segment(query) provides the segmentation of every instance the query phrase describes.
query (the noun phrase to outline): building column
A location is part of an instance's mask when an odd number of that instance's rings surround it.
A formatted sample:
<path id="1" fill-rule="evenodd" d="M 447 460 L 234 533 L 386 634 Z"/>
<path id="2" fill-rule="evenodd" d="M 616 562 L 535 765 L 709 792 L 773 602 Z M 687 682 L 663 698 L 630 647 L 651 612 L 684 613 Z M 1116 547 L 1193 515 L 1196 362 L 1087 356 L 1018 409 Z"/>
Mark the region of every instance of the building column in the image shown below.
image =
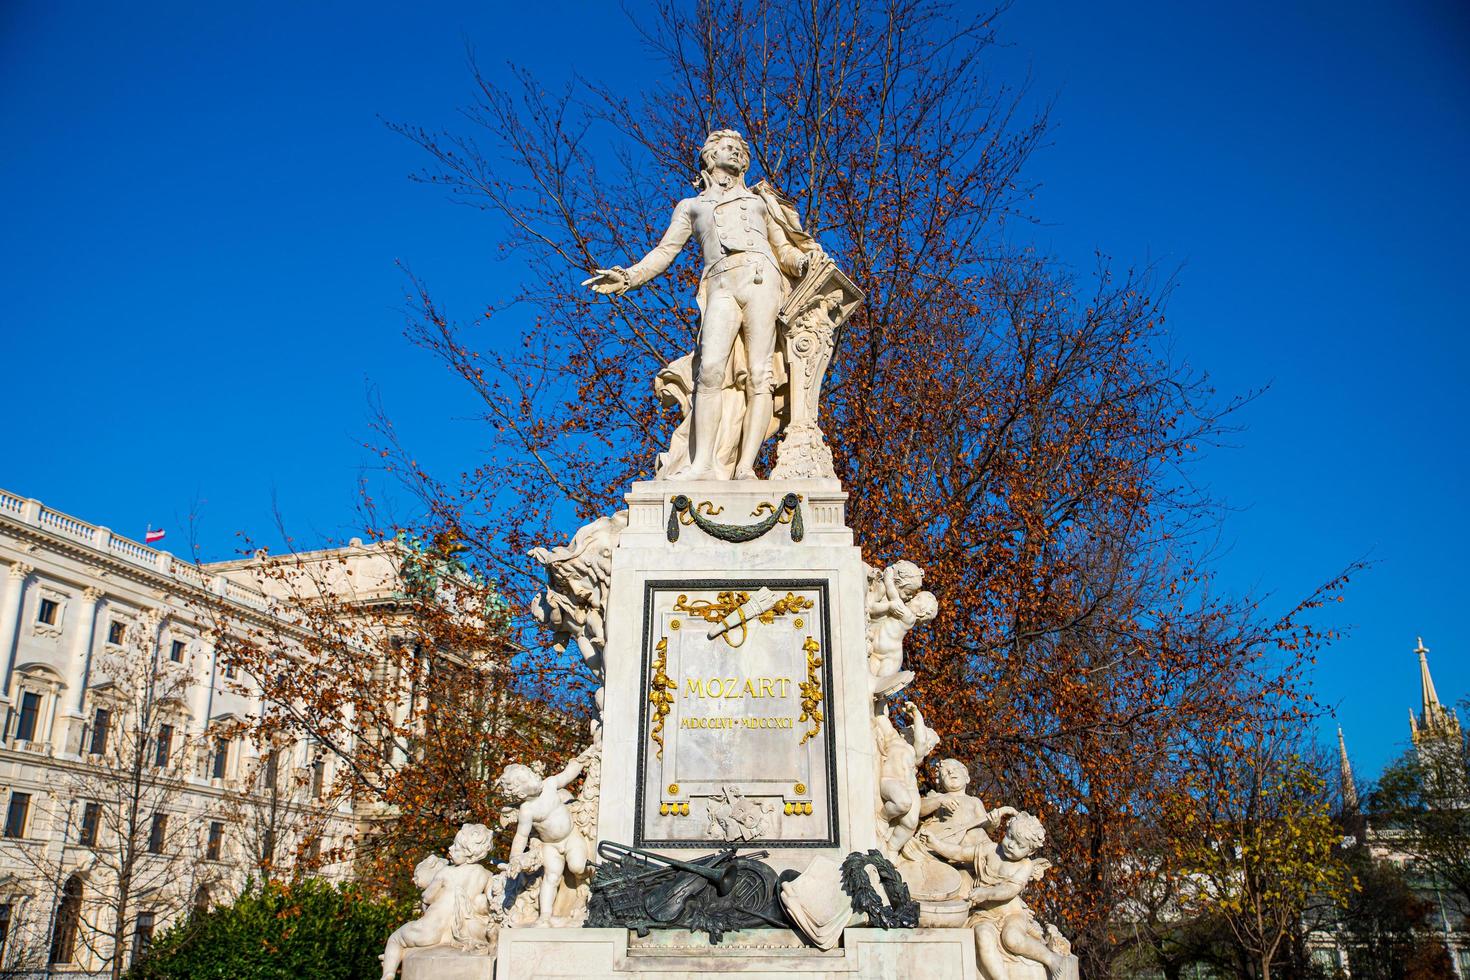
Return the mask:
<path id="1" fill-rule="evenodd" d="M 0 661 L 4 662 L 3 685 L 0 689 L 0 703 L 9 704 L 15 661 L 15 655 L 25 581 L 34 570 L 33 566 L 19 561 L 9 566 L 3 599 L 0 599 Z"/>
<path id="2" fill-rule="evenodd" d="M 82 592 L 84 604 L 68 667 L 66 682 L 65 706 L 61 712 L 65 728 L 61 750 L 64 755 L 75 758 L 80 756 L 85 725 L 85 696 L 89 679 L 98 608 L 104 592 L 94 587 L 89 587 Z"/>
<path id="3" fill-rule="evenodd" d="M 217 656 L 214 644 L 205 642 L 202 638 L 197 638 L 193 657 L 188 665 L 194 680 L 190 708 L 193 719 L 194 735 L 203 736 L 209 728 L 216 677 Z"/>

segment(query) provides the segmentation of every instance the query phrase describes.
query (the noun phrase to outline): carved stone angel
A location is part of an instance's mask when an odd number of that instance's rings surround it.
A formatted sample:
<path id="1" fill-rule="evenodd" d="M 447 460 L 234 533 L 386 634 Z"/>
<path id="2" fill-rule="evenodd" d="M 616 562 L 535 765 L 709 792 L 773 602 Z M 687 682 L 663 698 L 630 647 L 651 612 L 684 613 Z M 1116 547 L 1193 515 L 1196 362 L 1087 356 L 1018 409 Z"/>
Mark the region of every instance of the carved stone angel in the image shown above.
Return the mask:
<path id="1" fill-rule="evenodd" d="M 541 625 L 552 632 L 555 646 L 560 651 L 574 641 L 586 664 L 601 681 L 604 673 L 603 653 L 606 641 L 606 613 L 613 553 L 622 532 L 627 526 L 627 510 L 620 510 L 609 516 L 600 518 L 579 529 L 567 545 L 550 549 L 537 547 L 529 555 L 545 567 L 548 585 L 533 601 L 532 614 Z"/>
<path id="2" fill-rule="evenodd" d="M 866 638 L 871 689 L 876 696 L 892 695 L 904 687 L 914 678 L 912 672 L 902 669 L 905 637 L 917 624 L 931 622 L 938 614 L 938 604 L 934 594 L 921 590 L 924 572 L 911 561 L 897 561 L 881 571 L 868 567 L 869 580 L 866 604 L 867 620 Z"/>
<path id="3" fill-rule="evenodd" d="M 997 846 L 987 838 L 955 845 L 935 838 L 925 842 L 931 851 L 944 859 L 969 864 L 976 885 L 970 893 L 971 915 L 967 923 L 974 931 L 978 963 L 986 980 L 1031 980 L 1030 962 L 1043 966 L 1048 980 L 1076 980 L 1079 965 L 1067 942 L 1053 926 L 1044 928 L 1021 896 L 1030 883 L 1039 880 L 1052 865 L 1047 859 L 1034 857 L 1045 841 L 1045 832 L 1039 820 L 1023 810 L 1010 818 L 1005 835 Z"/>
<path id="4" fill-rule="evenodd" d="M 591 744 L 558 774 L 545 779 L 533 768 L 515 763 L 507 768 L 496 784 L 516 806 L 503 812 L 502 824 L 517 826 L 504 872 L 524 886 L 511 911 L 512 926 L 536 925 L 579 926 L 585 918 L 588 899 L 589 842 L 597 840 L 597 818 L 601 773 L 601 735 L 598 729 Z M 567 788 L 580 774 L 584 776 L 580 794 L 575 795 Z"/>
<path id="5" fill-rule="evenodd" d="M 422 890 L 423 915 L 395 930 L 389 939 L 382 957 L 382 980 L 392 980 L 407 949 L 447 945 L 470 951 L 486 951 L 493 940 L 493 931 L 504 913 L 499 901 L 503 897 L 504 875 L 495 876 L 479 863 L 488 855 L 493 839 L 490 829 L 481 824 L 464 824 L 449 851 L 449 860 L 437 855 L 430 855 L 415 867 L 414 884 Z"/>
<path id="6" fill-rule="evenodd" d="M 918 826 L 921 802 L 917 774 L 919 765 L 940 742 L 938 734 L 926 726 L 921 710 L 911 702 L 906 702 L 902 711 L 908 723 L 901 732 L 892 722 L 885 710 L 874 719 L 874 732 L 879 761 L 879 802 L 880 834 L 885 837 L 886 850 L 891 860 L 896 858 L 915 833 Z"/>

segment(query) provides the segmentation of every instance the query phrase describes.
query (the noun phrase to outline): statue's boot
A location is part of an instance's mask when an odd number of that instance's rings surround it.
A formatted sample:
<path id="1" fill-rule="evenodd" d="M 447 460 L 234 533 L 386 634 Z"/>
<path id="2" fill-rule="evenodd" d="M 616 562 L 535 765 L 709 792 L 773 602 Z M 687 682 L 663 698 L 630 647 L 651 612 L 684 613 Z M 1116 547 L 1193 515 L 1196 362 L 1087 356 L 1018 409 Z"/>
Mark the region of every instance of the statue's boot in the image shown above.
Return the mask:
<path id="1" fill-rule="evenodd" d="M 742 438 L 739 460 L 734 475 L 736 479 L 745 480 L 758 479 L 753 465 L 769 429 L 773 408 L 773 395 L 768 391 L 747 394 L 748 405 Z"/>

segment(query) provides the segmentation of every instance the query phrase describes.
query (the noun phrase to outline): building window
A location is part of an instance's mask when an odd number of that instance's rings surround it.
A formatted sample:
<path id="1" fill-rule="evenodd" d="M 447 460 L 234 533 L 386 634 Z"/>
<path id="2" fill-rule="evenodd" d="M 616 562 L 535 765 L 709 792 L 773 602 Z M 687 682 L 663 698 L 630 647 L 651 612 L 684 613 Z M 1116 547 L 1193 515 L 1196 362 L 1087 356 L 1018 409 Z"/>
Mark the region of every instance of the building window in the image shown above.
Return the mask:
<path id="1" fill-rule="evenodd" d="M 148 848 L 149 853 L 156 854 L 164 854 L 164 849 L 168 818 L 167 813 L 155 813 L 152 818 L 149 835 Z"/>
<path id="2" fill-rule="evenodd" d="M 107 635 L 107 643 L 114 645 L 123 645 L 125 636 L 125 624 L 117 620 L 112 620 L 109 624 Z"/>
<path id="3" fill-rule="evenodd" d="M 45 625 L 56 626 L 60 605 L 58 600 L 42 597 L 39 602 L 37 617 L 37 622 Z"/>
<path id="4" fill-rule="evenodd" d="M 160 724 L 155 750 L 155 767 L 162 768 L 168 766 L 174 728 L 169 724 Z"/>
<path id="5" fill-rule="evenodd" d="M 197 915 L 201 915 L 209 910 L 211 895 L 209 885 L 202 885 L 196 890 L 192 905 L 193 913 Z"/>
<path id="6" fill-rule="evenodd" d="M 267 756 L 264 772 L 264 781 L 263 790 L 268 791 L 274 791 L 278 785 L 278 752 L 272 748 Z"/>
<path id="7" fill-rule="evenodd" d="M 305 861 L 313 865 L 320 860 L 322 845 L 320 837 L 313 837 L 305 844 L 303 855 Z"/>
<path id="8" fill-rule="evenodd" d="M 134 940 L 131 961 L 134 966 L 142 959 L 151 945 L 155 926 L 155 912 L 140 912 L 135 920 Z"/>
<path id="9" fill-rule="evenodd" d="M 206 848 L 206 860 L 217 861 L 221 859 L 224 824 L 219 821 L 212 821 L 209 825 Z"/>
<path id="10" fill-rule="evenodd" d="M 32 741 L 35 736 L 37 723 L 40 712 L 41 700 L 41 695 L 35 692 L 23 691 L 21 699 L 21 703 L 15 735 L 16 739 L 20 741 Z"/>
<path id="11" fill-rule="evenodd" d="M 237 667 L 232 663 L 226 663 L 223 670 L 225 678 L 230 679 L 235 679 L 237 675 Z"/>
<path id="12" fill-rule="evenodd" d="M 0 969 L 4 968 L 5 957 L 13 914 L 13 905 L 9 903 L 0 903 Z"/>
<path id="13" fill-rule="evenodd" d="M 28 814 L 31 797 L 29 793 L 12 792 L 9 801 L 3 835 L 7 838 L 23 838 L 25 834 Z"/>
<path id="14" fill-rule="evenodd" d="M 171 642 L 169 659 L 173 662 L 182 662 L 184 658 L 185 646 L 185 641 L 176 639 Z"/>
<path id="15" fill-rule="evenodd" d="M 80 878 L 74 875 L 67 880 L 63 888 L 61 901 L 56 910 L 49 960 L 50 964 L 64 964 L 73 962 L 82 901 L 83 886 Z"/>
<path id="16" fill-rule="evenodd" d="M 80 846 L 91 847 L 96 846 L 101 813 L 101 804 L 96 802 L 87 802 L 84 806 L 80 830 L 79 840 Z"/>
<path id="17" fill-rule="evenodd" d="M 229 739 L 221 737 L 215 740 L 215 750 L 213 754 L 211 776 L 216 779 L 222 779 L 226 776 L 230 743 Z"/>
<path id="18" fill-rule="evenodd" d="M 90 739 L 89 754 L 94 755 L 102 755 L 106 753 L 110 729 L 110 721 L 111 713 L 109 709 L 99 708 L 95 710 Z"/>
<path id="19" fill-rule="evenodd" d="M 311 780 L 311 794 L 313 799 L 320 800 L 324 794 L 325 784 L 325 773 L 326 765 L 324 757 L 319 756 L 313 761 Z"/>

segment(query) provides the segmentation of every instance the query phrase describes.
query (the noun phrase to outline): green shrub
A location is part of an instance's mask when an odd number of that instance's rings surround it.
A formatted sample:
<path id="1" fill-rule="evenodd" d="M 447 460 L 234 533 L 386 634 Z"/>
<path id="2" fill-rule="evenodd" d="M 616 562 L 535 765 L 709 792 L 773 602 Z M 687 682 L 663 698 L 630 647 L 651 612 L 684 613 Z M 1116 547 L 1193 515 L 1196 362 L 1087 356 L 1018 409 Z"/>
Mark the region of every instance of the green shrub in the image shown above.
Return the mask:
<path id="1" fill-rule="evenodd" d="M 408 903 L 372 899 L 354 885 L 335 885 L 319 879 L 308 879 L 289 884 L 252 885 L 232 904 L 197 913 L 159 937 L 145 959 L 127 973 L 127 980 L 344 980 L 376 977 L 380 969 L 378 958 L 391 931 L 414 914 Z"/>

